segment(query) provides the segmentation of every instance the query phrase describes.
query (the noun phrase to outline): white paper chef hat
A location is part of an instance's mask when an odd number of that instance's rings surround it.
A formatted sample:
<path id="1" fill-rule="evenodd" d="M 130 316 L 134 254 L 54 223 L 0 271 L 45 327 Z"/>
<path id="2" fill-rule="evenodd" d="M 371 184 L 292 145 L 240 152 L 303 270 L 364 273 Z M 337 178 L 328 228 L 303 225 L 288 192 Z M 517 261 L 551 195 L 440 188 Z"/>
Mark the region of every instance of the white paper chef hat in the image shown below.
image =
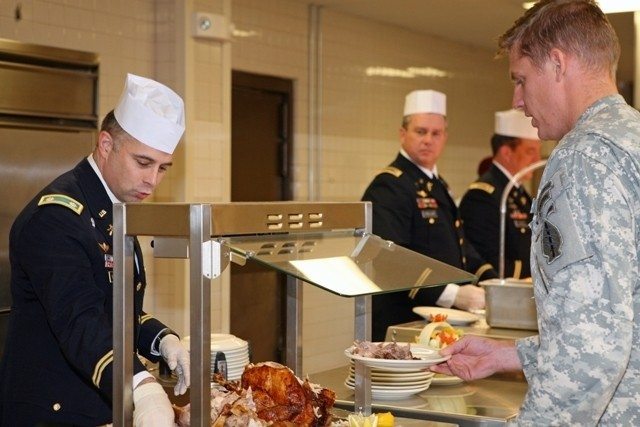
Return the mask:
<path id="1" fill-rule="evenodd" d="M 144 144 L 168 154 L 172 154 L 185 130 L 184 103 L 180 96 L 166 86 L 153 80 L 128 73 L 125 86 L 114 112 L 115 118 L 123 129 L 129 134 Z"/>
<path id="2" fill-rule="evenodd" d="M 503 136 L 520 138 L 538 140 L 537 129 L 531 125 L 531 118 L 525 116 L 524 112 L 522 110 L 513 109 L 506 111 L 495 112 L 495 133 Z"/>
<path id="3" fill-rule="evenodd" d="M 440 114 L 446 117 L 446 95 L 440 92 L 432 90 L 416 90 L 408 94 L 405 99 L 404 116 L 421 113 L 431 113 Z"/>

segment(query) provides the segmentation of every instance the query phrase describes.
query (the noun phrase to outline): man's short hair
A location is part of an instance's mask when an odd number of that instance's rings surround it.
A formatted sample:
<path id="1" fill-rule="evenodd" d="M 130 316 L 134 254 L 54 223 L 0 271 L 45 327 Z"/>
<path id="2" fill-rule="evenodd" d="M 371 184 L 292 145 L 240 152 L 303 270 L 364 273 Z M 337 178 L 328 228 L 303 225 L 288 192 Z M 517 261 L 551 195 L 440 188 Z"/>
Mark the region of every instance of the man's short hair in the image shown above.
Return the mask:
<path id="1" fill-rule="evenodd" d="M 499 49 L 497 55 L 514 54 L 528 57 L 536 67 L 542 68 L 551 49 L 556 48 L 574 55 L 589 69 L 596 71 L 608 70 L 614 77 L 620 55 L 620 46 L 616 33 L 604 14 L 593 0 L 541 0 L 528 10 L 499 39 Z"/>
<path id="2" fill-rule="evenodd" d="M 406 130 L 408 130 L 409 123 L 410 123 L 413 116 L 414 115 L 409 114 L 404 116 L 403 117 L 401 126 Z M 445 126 L 447 126 L 447 119 L 445 115 Z"/>
<path id="3" fill-rule="evenodd" d="M 520 138 L 508 136 L 498 135 L 500 134 L 494 134 L 491 139 L 491 143 L 492 151 L 493 155 L 495 156 L 500 148 L 504 145 L 509 146 L 512 150 L 516 148 L 522 141 Z"/>
<path id="4" fill-rule="evenodd" d="M 114 110 L 111 110 L 104 118 L 101 124 L 100 131 L 105 131 L 109 133 L 114 139 L 118 140 L 128 135 L 120 125 L 117 121 L 114 114 Z"/>

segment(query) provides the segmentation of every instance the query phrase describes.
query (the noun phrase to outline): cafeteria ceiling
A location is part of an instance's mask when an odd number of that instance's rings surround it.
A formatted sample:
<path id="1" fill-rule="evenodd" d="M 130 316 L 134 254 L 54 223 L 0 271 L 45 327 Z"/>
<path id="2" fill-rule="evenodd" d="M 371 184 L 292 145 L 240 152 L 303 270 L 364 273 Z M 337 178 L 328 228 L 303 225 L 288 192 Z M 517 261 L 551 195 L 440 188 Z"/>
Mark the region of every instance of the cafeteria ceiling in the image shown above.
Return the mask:
<path id="1" fill-rule="evenodd" d="M 359 16 L 363 18 L 405 28 L 414 31 L 439 37 L 467 45 L 475 46 L 495 52 L 499 35 L 511 26 L 516 19 L 525 12 L 522 6 L 523 0 L 297 0 L 307 4 L 313 4 L 342 13 Z M 632 34 L 620 34 L 620 29 L 615 22 L 617 13 L 609 16 L 621 39 L 632 36 L 633 29 L 624 28 Z"/>

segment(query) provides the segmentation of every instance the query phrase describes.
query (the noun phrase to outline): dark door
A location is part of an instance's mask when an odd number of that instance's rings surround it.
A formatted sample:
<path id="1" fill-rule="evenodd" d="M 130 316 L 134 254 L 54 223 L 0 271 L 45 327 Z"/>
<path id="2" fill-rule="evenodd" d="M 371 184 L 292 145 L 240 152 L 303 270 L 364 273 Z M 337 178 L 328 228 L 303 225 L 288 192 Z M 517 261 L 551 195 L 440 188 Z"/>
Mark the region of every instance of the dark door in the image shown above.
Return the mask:
<path id="1" fill-rule="evenodd" d="M 232 77 L 232 187 L 231 198 L 232 202 L 249 201 L 277 201 L 290 199 L 289 161 L 291 151 L 292 81 L 278 78 L 234 71 Z M 231 333 L 250 342 L 252 362 L 271 361 L 284 362 L 286 277 L 250 261 L 244 266 L 231 265 L 231 295 L 230 300 L 231 318 L 230 325 Z"/>

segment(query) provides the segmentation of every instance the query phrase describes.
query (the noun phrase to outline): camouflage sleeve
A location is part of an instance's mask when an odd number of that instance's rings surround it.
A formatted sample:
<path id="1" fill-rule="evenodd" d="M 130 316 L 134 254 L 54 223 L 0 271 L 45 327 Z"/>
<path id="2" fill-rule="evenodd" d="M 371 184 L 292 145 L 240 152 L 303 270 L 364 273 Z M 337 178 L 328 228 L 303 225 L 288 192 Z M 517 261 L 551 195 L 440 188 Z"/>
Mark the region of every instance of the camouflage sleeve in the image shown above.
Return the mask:
<path id="1" fill-rule="evenodd" d="M 533 233 L 532 248 L 532 262 L 539 327 L 539 344 L 536 349 L 535 340 L 519 342 L 518 349 L 529 388 L 517 422 L 524 425 L 596 425 L 607 408 L 625 372 L 632 351 L 634 309 L 633 304 L 633 290 L 638 271 L 638 257 L 634 233 L 634 214 L 637 210 L 631 195 L 634 190 L 623 177 L 615 175 L 615 161 L 566 149 L 557 150 L 547 166 L 535 206 L 534 219 L 531 224 Z"/>
<path id="2" fill-rule="evenodd" d="M 519 357 L 521 363 L 525 372 L 535 369 L 536 360 L 536 356 L 538 351 L 539 345 L 539 336 L 532 336 L 522 339 L 516 340 L 516 344 Z"/>

